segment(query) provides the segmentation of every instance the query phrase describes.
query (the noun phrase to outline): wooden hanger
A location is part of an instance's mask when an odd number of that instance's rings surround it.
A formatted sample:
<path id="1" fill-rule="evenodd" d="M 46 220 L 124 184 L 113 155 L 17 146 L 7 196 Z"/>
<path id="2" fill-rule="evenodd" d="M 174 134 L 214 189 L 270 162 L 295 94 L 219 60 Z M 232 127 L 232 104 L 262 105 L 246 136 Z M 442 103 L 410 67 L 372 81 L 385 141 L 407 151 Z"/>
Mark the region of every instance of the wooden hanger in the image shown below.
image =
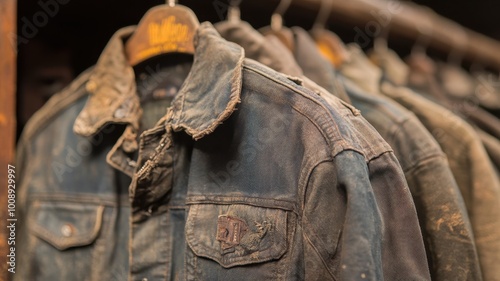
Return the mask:
<path id="1" fill-rule="evenodd" d="M 374 40 L 373 46 L 372 50 L 369 51 L 368 56 L 370 61 L 375 65 L 382 69 L 386 68 L 381 60 L 386 57 L 387 53 L 390 51 L 388 45 L 388 40 L 389 28 L 387 27 L 383 27 L 382 30 L 379 35 Z"/>
<path id="2" fill-rule="evenodd" d="M 261 28 L 260 32 L 265 35 L 273 35 L 277 37 L 289 50 L 293 51 L 294 47 L 294 36 L 291 30 L 283 26 L 283 15 L 286 11 L 290 5 L 292 0 L 281 0 L 279 5 L 273 14 L 271 18 L 271 25 Z"/>
<path id="3" fill-rule="evenodd" d="M 241 21 L 241 14 L 239 6 L 240 5 L 242 0 L 231 0 L 227 14 L 227 21 L 234 23 L 237 23 Z"/>
<path id="4" fill-rule="evenodd" d="M 330 63 L 336 67 L 340 66 L 349 59 L 349 54 L 344 44 L 338 36 L 332 32 L 326 29 L 326 22 L 330 13 L 332 0 L 322 0 L 320 9 L 317 17 L 312 29 L 310 33 L 313 38 L 314 39 L 319 50 L 323 55 Z"/>
<path id="5" fill-rule="evenodd" d="M 176 5 L 175 0 L 169 0 L 167 4 L 154 7 L 149 10 L 140 21 L 136 30 L 126 43 L 125 48 L 130 66 L 134 66 L 150 58 L 160 55 L 170 53 L 179 53 L 194 54 L 194 46 L 193 39 L 197 29 L 200 24 L 196 16 L 192 10 L 182 5 Z"/>

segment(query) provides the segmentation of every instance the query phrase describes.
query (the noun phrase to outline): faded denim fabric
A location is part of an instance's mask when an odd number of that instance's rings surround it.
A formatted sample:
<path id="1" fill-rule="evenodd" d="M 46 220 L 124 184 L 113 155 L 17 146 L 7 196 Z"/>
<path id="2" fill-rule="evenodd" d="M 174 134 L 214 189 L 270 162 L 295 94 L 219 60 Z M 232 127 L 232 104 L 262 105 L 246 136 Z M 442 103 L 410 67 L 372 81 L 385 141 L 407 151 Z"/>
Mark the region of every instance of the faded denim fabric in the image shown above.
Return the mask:
<path id="1" fill-rule="evenodd" d="M 375 191 L 377 202 L 382 210 L 382 219 L 386 228 L 387 237 L 391 235 L 390 233 L 398 233 L 391 243 L 384 243 L 383 247 L 384 257 L 384 277 L 388 280 L 406 279 L 412 276 L 419 276 L 420 272 L 414 272 L 420 270 L 427 273 L 428 269 L 424 267 L 414 268 L 410 266 L 412 259 L 420 264 L 425 264 L 425 257 L 422 251 L 422 241 L 414 233 L 421 232 L 416 219 L 412 222 L 395 220 L 392 216 L 392 212 L 405 212 L 409 209 L 413 211 L 414 207 L 411 198 L 404 196 L 400 197 L 397 209 L 385 205 L 387 195 L 380 191 Z M 267 41 L 262 41 L 262 35 L 256 31 L 247 23 L 222 22 L 215 25 L 218 30 L 225 39 L 237 43 L 245 49 L 245 55 L 250 58 L 255 59 L 278 71 L 289 74 L 301 74 L 302 70 L 297 66 L 290 53 L 283 44 L 281 44 L 274 36 L 266 36 Z M 318 92 L 328 101 L 332 101 L 332 94 L 317 85 L 306 77 L 300 76 L 304 81 L 304 86 Z M 406 234 L 400 233 L 397 229 L 405 223 L 409 228 L 412 223 L 413 231 Z M 345 91 L 342 91 L 340 81 L 333 76 L 331 81 L 325 84 L 331 83 L 345 95 Z M 308 42 L 306 37 L 294 45 L 302 50 L 306 49 L 301 42 Z M 407 251 L 411 255 L 404 256 L 405 250 L 400 248 L 411 248 L 415 247 L 414 251 Z M 403 243 L 407 241 L 413 241 L 414 244 Z M 388 196 L 399 197 L 395 193 Z M 440 158 L 443 156 L 441 151 Z M 462 250 L 459 254 L 463 254 Z"/>
<path id="2" fill-rule="evenodd" d="M 291 29 L 294 35 L 294 46 L 293 57 L 303 72 L 305 76 L 339 98 L 347 103 L 350 103 L 349 98 L 345 92 L 340 89 L 338 81 L 330 79 L 335 72 L 335 69 L 331 66 L 329 62 L 324 59 L 317 49 L 316 45 L 309 36 L 306 31 L 299 27 L 293 27 Z M 307 54 L 307 56 L 302 56 L 302 54 Z"/>
<path id="3" fill-rule="evenodd" d="M 275 70 L 288 75 L 299 77 L 303 75 L 302 70 L 295 61 L 292 54 L 282 45 L 280 45 L 279 39 L 273 35 L 269 35 L 265 37 L 252 27 L 249 23 L 242 21 L 237 22 L 227 21 L 224 21 L 213 24 L 218 32 L 224 39 L 237 44 L 244 48 L 246 57 L 257 61 Z"/>
<path id="4" fill-rule="evenodd" d="M 491 274 L 495 267 L 491 267 L 494 259 L 498 261 L 498 252 L 495 252 L 500 242 L 500 232 L 498 228 L 500 221 L 495 221 L 500 213 L 498 206 L 500 199 L 500 192 L 498 179 L 479 139 L 471 127 L 454 114 L 405 88 L 393 86 L 387 82 L 383 82 L 382 92 L 414 113 L 432 134 L 446 154 L 453 174 L 461 191 L 469 216 L 474 234 L 475 241 L 480 265 L 484 280 L 497 280 Z M 367 59 L 359 48 L 352 45 L 350 47 L 352 61 L 351 65 L 347 65 L 341 70 L 350 78 L 367 89 L 374 89 L 381 77 L 380 71 L 369 63 Z M 370 69 L 362 75 L 354 75 L 361 69 Z M 467 261 L 454 259 L 461 265 L 467 265 Z M 452 220 L 449 225 L 454 225 L 456 216 L 452 216 Z M 441 227 L 442 221 L 436 220 L 435 225 Z M 486 245 L 490 245 L 492 249 L 488 250 Z M 400 161 L 404 170 L 404 161 Z M 462 231 L 457 232 L 461 238 Z M 456 264 L 453 268 L 460 268 Z M 453 269 L 450 273 L 456 273 Z M 465 272 L 457 272 L 458 275 Z M 378 89 L 376 93 L 381 93 Z"/>
<path id="5" fill-rule="evenodd" d="M 390 147 L 355 109 L 332 97 L 328 103 L 317 94 L 265 66 L 245 58 L 243 48 L 221 39 L 210 23 L 203 23 L 198 30 L 195 42 L 196 49 L 191 69 L 164 116 L 152 127 L 140 134 L 144 114 L 134 71 L 127 63 L 124 53 L 123 40 L 133 32 L 133 27 L 120 30 L 114 35 L 94 68 L 81 76 L 49 102 L 27 126 L 20 143 L 19 163 L 23 177 L 20 184 L 24 226 L 22 235 L 24 249 L 19 252 L 23 268 L 14 280 L 337 280 L 386 280 L 383 264 L 386 256 L 382 246 L 410 233 L 421 240 L 419 232 L 415 233 L 413 225 L 402 225 L 389 233 L 384 221 L 416 221 L 416 214 L 411 205 L 402 212 L 390 209 L 410 200 L 410 195 L 401 169 Z M 417 258 L 408 261 L 408 280 L 429 280 L 425 262 Z M 401 256 L 424 253 L 423 247 L 399 247 Z"/>
<path id="6" fill-rule="evenodd" d="M 500 188 L 498 176 L 480 140 L 472 127 L 453 113 L 421 96 L 408 88 L 394 86 L 388 82 L 382 82 L 381 92 L 416 114 L 416 115 L 437 141 L 447 156 L 450 167 L 461 191 L 470 218 L 482 273 L 484 280 L 500 280 L 499 268 L 500 256 Z"/>
<path id="7" fill-rule="evenodd" d="M 221 36 L 228 41 L 236 43 L 244 48 L 246 57 L 257 61 L 277 71 L 290 76 L 289 79 L 296 80 L 305 87 L 317 93 L 322 96 L 334 95 L 349 104 L 349 99 L 343 90 L 339 81 L 336 80 L 323 84 L 328 86 L 332 92 L 328 91 L 314 82 L 304 75 L 302 70 L 295 60 L 292 53 L 282 44 L 276 36 L 272 35 L 263 36 L 249 24 L 245 22 L 236 22 L 225 21 L 219 22 L 214 25 Z"/>
<path id="8" fill-rule="evenodd" d="M 416 206 L 427 252 L 427 257 L 433 280 L 481 280 L 481 274 L 469 219 L 459 190 L 448 165 L 446 157 L 436 142 L 414 115 L 390 100 L 379 95 L 380 69 L 359 63 L 361 54 L 349 46 L 351 61 L 344 65 L 340 72 L 360 85 L 373 95 L 368 94 L 354 85 L 350 81 L 343 79 L 346 91 L 353 105 L 360 110 L 363 115 L 378 131 L 393 148 L 404 172 Z M 295 36 L 303 38 L 295 44 L 300 51 L 300 42 L 307 42 L 307 36 L 306 32 L 297 32 Z M 309 52 L 295 53 L 303 61 L 308 61 Z M 457 260 L 456 256 L 462 256 L 463 260 Z M 453 226 L 444 228 L 442 224 Z M 393 280 L 398 278 L 396 271 Z M 340 79 L 334 76 L 330 80 Z M 398 223 L 394 223 L 393 227 L 398 227 Z M 407 238 L 406 243 L 413 240 Z"/>
<path id="9" fill-rule="evenodd" d="M 476 80 L 468 75 L 464 70 L 452 65 L 446 64 L 437 64 L 438 70 L 433 69 L 436 67 L 432 61 L 425 57 L 416 58 L 414 63 L 419 65 L 423 70 L 413 69 L 411 78 L 413 82 L 411 84 L 423 91 L 434 92 L 434 97 L 440 96 L 444 97 L 444 103 L 450 106 L 452 111 L 473 124 L 477 122 L 477 126 L 474 127 L 482 142 L 491 160 L 498 170 L 500 167 L 500 156 L 498 148 L 500 145 L 498 134 L 499 122 L 493 115 L 478 107 L 480 105 L 487 108 L 490 106 L 494 107 L 498 98 L 493 89 L 487 83 L 493 79 L 476 78 Z M 392 51 L 384 52 L 374 50 L 369 58 L 383 69 L 383 80 L 387 80 L 399 86 L 403 86 L 407 85 L 410 72 L 410 68 Z M 424 74 L 428 72 L 435 73 L 439 79 L 440 85 L 433 74 Z M 450 104 L 450 100 L 461 100 L 458 103 Z M 477 127 L 482 127 L 489 131 L 488 133 Z M 439 92 L 445 90 L 447 97 Z M 399 76 L 396 71 L 388 71 L 393 70 L 400 69 Z"/>
<path id="10" fill-rule="evenodd" d="M 473 96 L 465 98 L 459 98 L 455 97 L 446 91 L 442 86 L 442 82 L 437 80 L 438 66 L 429 58 L 425 56 L 419 56 L 415 55 L 408 58 L 408 62 L 410 67 L 410 73 L 408 86 L 418 92 L 435 99 L 438 103 L 456 114 L 458 114 L 467 121 L 500 140 L 500 120 L 479 106 L 478 101 Z M 453 83 L 460 83 L 458 80 Z"/>
<path id="11" fill-rule="evenodd" d="M 372 64 L 357 45 L 350 44 L 346 47 L 350 55 L 350 60 L 344 63 L 339 70 L 351 81 L 346 80 L 346 88 L 354 106 L 360 110 L 365 118 L 370 122 L 393 148 L 404 172 L 414 199 L 421 226 L 427 253 L 432 280 L 478 280 L 482 279 L 474 238 L 466 208 L 460 191 L 450 169 L 445 155 L 436 141 L 415 115 L 380 93 L 379 82 L 382 75 L 381 70 Z M 370 91 L 368 94 L 359 88 Z M 357 85 L 350 85 L 353 81 Z"/>

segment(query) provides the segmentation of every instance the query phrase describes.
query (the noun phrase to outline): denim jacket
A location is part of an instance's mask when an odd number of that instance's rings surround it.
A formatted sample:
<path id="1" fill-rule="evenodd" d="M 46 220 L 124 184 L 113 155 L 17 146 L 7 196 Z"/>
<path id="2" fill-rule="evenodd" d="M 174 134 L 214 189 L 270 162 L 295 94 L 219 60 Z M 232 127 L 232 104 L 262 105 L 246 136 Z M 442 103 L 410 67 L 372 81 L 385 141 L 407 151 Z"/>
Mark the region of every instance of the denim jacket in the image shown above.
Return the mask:
<path id="1" fill-rule="evenodd" d="M 302 30 L 297 28 L 292 28 L 295 32 L 295 39 L 296 57 L 302 61 L 306 61 L 310 64 L 304 71 L 309 74 L 314 69 L 317 73 L 312 75 L 317 81 L 326 86 L 331 85 L 331 89 L 336 89 L 336 93 L 330 93 L 313 82 L 303 75 L 303 71 L 297 63 L 290 52 L 282 43 L 276 42 L 277 38 L 267 35 L 265 39 L 247 23 L 241 22 L 233 23 L 235 22 L 219 22 L 215 25 L 221 36 L 230 41 L 237 43 L 245 49 L 245 53 L 247 57 L 257 60 L 270 67 L 281 72 L 292 75 L 301 75 L 300 78 L 304 80 L 304 86 L 319 92 L 322 97 L 327 101 L 336 100 L 331 97 L 333 94 L 339 97 L 348 96 L 343 89 L 342 80 L 329 70 L 333 70 L 331 66 L 326 64 L 324 60 L 319 53 L 314 54 L 315 48 L 314 43 L 305 36 L 309 36 Z M 379 115 L 382 126 L 376 126 L 375 129 L 385 129 L 380 131 L 383 135 L 387 136 L 394 135 L 394 138 L 399 140 L 402 138 L 401 134 L 393 134 L 387 130 L 387 128 L 396 129 L 398 125 L 405 123 L 403 119 L 409 119 L 404 117 L 398 120 L 391 119 L 394 108 L 387 109 L 387 105 L 383 104 L 376 108 L 385 110 L 376 112 L 373 109 L 367 117 L 372 118 L 373 114 Z M 400 260 L 408 260 L 420 258 L 424 259 L 424 256 L 418 256 L 413 253 L 408 257 L 403 257 L 403 251 L 399 251 L 398 247 L 414 247 L 409 244 L 415 242 L 417 248 L 421 246 L 422 241 L 412 233 L 409 237 L 401 234 L 393 239 L 406 242 L 404 243 L 388 243 L 384 245 L 382 251 L 395 253 Z M 442 189 L 449 193 L 449 188 L 455 188 L 458 195 L 458 189 L 449 171 L 443 163 L 443 155 L 436 143 L 434 142 L 429 143 L 436 146 L 437 152 L 431 149 L 428 154 L 419 153 L 422 158 L 435 155 L 436 160 L 430 161 L 434 164 L 434 172 L 436 168 L 443 170 L 442 179 L 446 184 Z M 384 262 L 384 277 L 389 280 L 400 279 L 406 278 L 411 270 L 404 264 L 399 264 L 393 260 L 395 258 L 387 258 Z M 419 177 L 424 173 L 416 170 L 426 170 L 418 167 L 431 163 L 418 160 L 420 159 L 413 159 L 418 165 L 411 163 L 403 163 L 402 167 L 408 181 L 418 177 L 425 189 L 431 177 Z M 463 246 L 459 248 L 457 244 L 443 243 L 447 245 L 439 245 L 436 247 L 456 248 L 463 255 L 477 259 L 477 254 L 470 238 Z M 418 231 L 417 221 L 411 222 L 407 221 L 403 222 L 384 217 L 387 212 L 382 213 L 383 221 L 391 221 L 393 224 L 387 224 L 387 228 L 390 232 L 395 231 L 402 224 L 414 224 L 415 231 Z M 457 233 L 465 233 L 460 237 L 466 237 L 471 234 L 470 227 L 467 228 L 468 217 L 464 212 L 466 221 L 461 221 L 460 226 L 456 224 Z M 458 197 L 452 197 L 449 202 L 451 206 L 450 209 L 452 214 L 460 213 L 462 210 L 456 210 L 453 203 L 457 204 L 464 209 L 462 200 Z M 422 208 L 416 210 L 423 217 L 431 216 L 433 217 L 442 215 L 442 212 L 436 209 L 435 213 Z M 406 122 L 403 132 L 407 131 L 404 129 L 413 130 L 417 129 L 426 130 L 417 126 L 411 126 L 414 122 Z M 408 202 L 400 201 L 400 207 L 402 210 L 414 204 L 410 200 Z M 413 180 L 410 189 L 411 190 L 417 194 L 426 192 L 411 189 L 415 185 Z M 449 233 L 443 233 L 439 237 L 455 237 Z M 357 103 L 363 107 L 361 113 L 366 109 L 366 103 L 359 102 Z M 356 94 L 351 101 L 360 101 L 359 95 Z M 436 205 L 435 199 L 430 202 L 426 202 L 428 206 Z M 399 150 L 395 150 L 396 156 L 403 155 Z M 428 224 L 422 223 L 423 229 L 429 228 Z M 312 62 L 318 62 L 316 68 L 312 67 Z M 444 251 L 439 251 L 436 255 L 442 256 Z M 389 140 L 398 148 L 397 143 L 391 139 Z M 471 274 L 467 269 L 469 276 L 477 276 L 477 274 Z M 467 267 L 474 268 L 475 264 L 473 263 Z M 421 139 L 426 140 L 427 135 L 423 135 Z M 436 195 L 435 198 L 447 199 Z M 374 104 L 373 99 L 367 102 Z M 382 196 L 377 199 L 385 200 Z M 430 201 L 429 196 L 424 199 Z M 439 239 L 432 239 L 434 243 Z M 324 74 L 332 74 L 329 77 Z M 412 144 L 417 144 L 417 142 L 410 142 Z M 419 199 L 418 195 L 413 197 Z M 401 120 L 400 124 L 395 123 Z M 418 200 L 419 203 L 425 200 Z M 451 256 L 454 253 L 449 251 Z M 441 265 L 442 260 L 438 261 Z M 409 176 L 415 174 L 415 177 Z M 452 196 L 457 194 L 449 194 Z M 383 205 L 383 201 L 379 204 Z M 415 145 L 410 148 L 415 148 Z"/>
<path id="2" fill-rule="evenodd" d="M 330 81 L 341 80 L 352 103 L 391 146 L 402 167 L 415 203 L 426 248 L 431 277 L 435 280 L 481 280 L 481 273 L 469 220 L 462 197 L 448 165 L 446 157 L 432 136 L 412 113 L 385 97 L 379 95 L 380 70 L 363 63 L 361 50 L 349 46 L 350 60 L 343 65 L 338 74 L 330 72 L 325 64 L 319 63 L 319 61 L 327 62 L 315 48 L 314 43 L 306 32 L 299 28 L 293 28 L 295 36 L 295 56 L 299 62 L 309 62 L 305 65 L 304 73 L 311 76 L 322 85 L 328 84 L 323 79 Z M 386 275 L 390 272 L 394 274 L 389 280 L 404 278 L 399 276 L 398 270 L 389 265 Z M 318 61 L 316 68 L 310 67 L 311 61 Z M 393 227 L 398 227 L 399 223 L 393 221 Z M 443 223 L 453 227 L 440 227 Z M 400 240 L 408 243 L 414 239 Z M 456 259 L 457 254 L 461 256 L 461 260 Z M 330 73 L 330 77 L 321 74 Z M 351 82 L 361 85 L 363 89 Z"/>
<path id="3" fill-rule="evenodd" d="M 329 103 L 310 90 L 259 63 L 245 58 L 243 48 L 221 39 L 210 23 L 202 23 L 196 35 L 194 60 L 190 71 L 164 115 L 154 126 L 140 133 L 140 116 L 150 114 L 141 108 L 134 71 L 127 63 L 122 41 L 134 31 L 133 27 L 120 30 L 114 35 L 94 68 L 81 76 L 37 113 L 23 133 L 19 149 L 19 164 L 22 169 L 21 198 L 24 225 L 22 232 L 21 270 L 14 280 L 346 280 L 384 280 L 382 246 L 395 236 L 414 231 L 412 226 L 402 225 L 394 232 L 387 232 L 385 217 L 406 221 L 416 221 L 415 208 L 399 209 L 400 202 L 411 200 L 403 173 L 390 147 L 355 109 L 337 99 Z M 426 264 L 418 261 L 423 252 L 422 248 L 402 248 L 401 256 L 418 257 L 394 263 L 408 263 L 408 280 L 429 280 Z"/>
<path id="4" fill-rule="evenodd" d="M 402 105 L 416 114 L 416 115 L 437 141 L 446 154 L 450 167 L 459 187 L 467 209 L 471 223 L 482 273 L 484 280 L 500 280 L 499 270 L 500 257 L 500 184 L 498 176 L 479 138 L 472 127 L 455 114 L 421 96 L 408 88 L 395 86 L 391 83 L 384 81 L 381 86 L 381 92 Z"/>
<path id="5" fill-rule="evenodd" d="M 346 87 L 353 103 L 393 148 L 404 172 L 414 200 L 422 229 L 432 280 L 482 280 L 482 276 L 470 221 L 462 195 L 453 175 L 446 157 L 438 143 L 414 114 L 395 102 L 384 96 L 380 93 L 380 80 L 382 76 L 381 70 L 372 64 L 357 45 L 351 44 L 346 47 L 350 55 L 348 60 L 340 67 L 340 71 L 347 79 L 345 84 L 357 84 Z"/>

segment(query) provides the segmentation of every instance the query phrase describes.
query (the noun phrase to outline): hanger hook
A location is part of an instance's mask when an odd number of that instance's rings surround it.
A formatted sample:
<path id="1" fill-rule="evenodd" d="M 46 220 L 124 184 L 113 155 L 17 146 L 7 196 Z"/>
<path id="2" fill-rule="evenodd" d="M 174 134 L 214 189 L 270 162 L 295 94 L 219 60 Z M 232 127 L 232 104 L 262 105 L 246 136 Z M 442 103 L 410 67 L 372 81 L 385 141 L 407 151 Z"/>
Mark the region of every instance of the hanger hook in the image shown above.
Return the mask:
<path id="1" fill-rule="evenodd" d="M 426 9 L 429 16 L 427 19 L 421 22 L 417 23 L 418 36 L 411 51 L 412 54 L 417 55 L 426 53 L 427 48 L 432 35 L 434 31 L 434 25 L 433 27 L 434 20 L 433 20 L 436 15 L 434 11 L 429 8 L 422 8 Z"/>
<path id="2" fill-rule="evenodd" d="M 464 54 L 468 45 L 468 35 L 463 28 L 457 25 L 456 27 L 457 29 L 457 42 L 454 44 L 455 48 L 452 48 L 449 53 L 447 58 L 448 62 L 449 63 L 457 65 L 461 65 Z"/>
<path id="3" fill-rule="evenodd" d="M 379 35 L 375 38 L 374 43 L 374 49 L 378 52 L 386 52 L 388 49 L 388 42 L 389 26 L 384 26 L 386 27 L 383 27 Z"/>
<path id="4" fill-rule="evenodd" d="M 319 11 L 317 16 L 313 25 L 313 29 L 324 29 L 326 28 L 326 24 L 328 20 L 331 11 L 332 1 L 333 0 L 321 0 Z"/>
<path id="5" fill-rule="evenodd" d="M 292 0 L 281 0 L 278 6 L 274 12 L 273 13 L 271 19 L 271 27 L 274 31 L 278 31 L 282 29 L 283 23 L 283 16 L 285 12 L 286 12 L 290 5 Z"/>
<path id="6" fill-rule="evenodd" d="M 239 22 L 241 19 L 241 14 L 240 9 L 239 7 L 242 1 L 243 0 L 231 0 L 227 15 L 228 21 L 233 22 Z"/>
<path id="7" fill-rule="evenodd" d="M 167 0 L 167 3 L 170 7 L 174 7 L 176 5 L 177 1 L 175 0 Z"/>

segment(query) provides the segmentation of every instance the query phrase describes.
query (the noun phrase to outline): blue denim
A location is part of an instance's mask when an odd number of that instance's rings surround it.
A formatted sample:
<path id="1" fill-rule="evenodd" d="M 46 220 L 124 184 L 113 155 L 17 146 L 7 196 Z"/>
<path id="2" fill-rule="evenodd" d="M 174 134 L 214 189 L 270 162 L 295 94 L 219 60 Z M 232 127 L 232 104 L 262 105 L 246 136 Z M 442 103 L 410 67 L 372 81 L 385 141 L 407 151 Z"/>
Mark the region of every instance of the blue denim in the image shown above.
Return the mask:
<path id="1" fill-rule="evenodd" d="M 461 193 L 450 169 L 445 155 L 435 140 L 415 116 L 394 102 L 386 98 L 368 94 L 346 79 L 346 89 L 353 103 L 394 149 L 396 155 L 402 167 L 416 206 L 425 246 L 432 280 L 482 280 L 482 276 L 470 221 Z M 458 261 L 457 256 L 461 257 Z"/>
<path id="2" fill-rule="evenodd" d="M 500 280 L 498 265 L 500 261 L 500 210 L 498 206 L 500 199 L 500 187 L 498 169 L 493 168 L 493 163 L 498 164 L 498 140 L 479 130 L 475 130 L 462 119 L 468 112 L 462 112 L 462 118 L 455 114 L 455 108 L 460 112 L 463 108 L 452 106 L 453 112 L 423 97 L 426 91 L 434 93 L 434 98 L 442 98 L 445 93 L 440 93 L 440 86 L 434 78 L 425 73 L 433 69 L 433 63 L 424 57 L 416 56 L 413 61 L 414 67 L 425 66 L 418 71 L 415 67 L 411 71 L 410 83 L 414 87 L 420 84 L 419 88 L 425 91 L 421 94 L 404 87 L 395 86 L 390 76 L 384 77 L 380 91 L 405 107 L 413 111 L 438 142 L 447 156 L 450 167 L 463 196 L 471 222 L 483 278 L 485 280 Z M 455 85 L 464 81 L 453 81 Z M 496 125 L 493 121 L 490 126 Z M 488 159 L 488 153 L 491 159 Z"/>
<path id="3" fill-rule="evenodd" d="M 298 82 L 244 57 L 243 48 L 222 39 L 209 23 L 202 23 L 195 39 L 196 49 L 191 69 L 164 115 L 152 128 L 141 128 L 141 116 L 152 112 L 142 110 L 134 70 L 127 64 L 122 42 L 135 28 L 124 28 L 114 35 L 96 65 L 50 101 L 28 124 L 20 142 L 18 164 L 22 175 L 20 204 L 24 225 L 20 234 L 23 248 L 18 253 L 23 270 L 15 275 L 15 280 L 380 280 L 386 279 L 383 265 L 389 261 L 399 264 L 407 262 L 408 271 L 401 274 L 412 280 L 429 280 L 422 243 L 411 243 L 416 247 L 399 247 L 403 252 L 396 254 L 418 258 L 400 261 L 382 250 L 383 246 L 395 242 L 394 238 L 409 233 L 421 240 L 420 231 L 414 229 L 414 224 L 403 224 L 394 232 L 388 226 L 391 220 L 415 222 L 417 218 L 403 173 L 390 147 L 354 108 L 335 98 L 327 102 L 315 92 L 301 86 Z"/>
<path id="4" fill-rule="evenodd" d="M 316 69 L 307 66 L 303 69 L 306 76 L 311 72 L 317 83 L 327 84 L 318 79 L 327 79 L 331 81 L 340 81 L 351 102 L 391 146 L 402 167 L 415 204 L 424 241 L 432 280 L 481 280 L 481 273 L 472 231 L 468 215 L 459 189 L 446 160 L 446 156 L 432 136 L 412 113 L 379 93 L 380 70 L 369 62 L 360 49 L 353 44 L 345 48 L 349 53 L 349 60 L 342 65 L 338 73 L 331 73 L 331 77 L 323 77 L 314 74 L 325 68 L 324 64 L 319 64 Z M 306 32 L 299 28 L 293 28 L 295 35 L 295 56 L 299 61 L 308 62 L 322 60 L 326 62 L 314 48 L 314 43 Z M 384 272 L 389 280 L 406 279 L 400 275 L 401 271 L 392 264 Z M 421 243 L 414 237 L 399 236 L 401 243 Z M 388 245 L 389 251 L 397 249 L 397 243 Z M 391 221 L 393 227 L 397 229 L 402 222 Z M 398 254 L 401 259 L 412 259 Z M 460 261 L 455 258 L 461 256 Z M 450 227 L 441 227 L 446 224 Z M 326 69 L 323 73 L 329 73 Z"/>
<path id="5" fill-rule="evenodd" d="M 479 138 L 472 127 L 453 113 L 421 96 L 407 88 L 395 86 L 386 81 L 381 85 L 381 92 L 413 112 L 438 142 L 446 154 L 452 172 L 460 189 L 471 223 L 482 273 L 484 280 L 499 280 L 499 269 L 497 265 L 500 260 L 500 208 L 498 208 L 500 201 L 500 184 L 498 176 Z"/>

